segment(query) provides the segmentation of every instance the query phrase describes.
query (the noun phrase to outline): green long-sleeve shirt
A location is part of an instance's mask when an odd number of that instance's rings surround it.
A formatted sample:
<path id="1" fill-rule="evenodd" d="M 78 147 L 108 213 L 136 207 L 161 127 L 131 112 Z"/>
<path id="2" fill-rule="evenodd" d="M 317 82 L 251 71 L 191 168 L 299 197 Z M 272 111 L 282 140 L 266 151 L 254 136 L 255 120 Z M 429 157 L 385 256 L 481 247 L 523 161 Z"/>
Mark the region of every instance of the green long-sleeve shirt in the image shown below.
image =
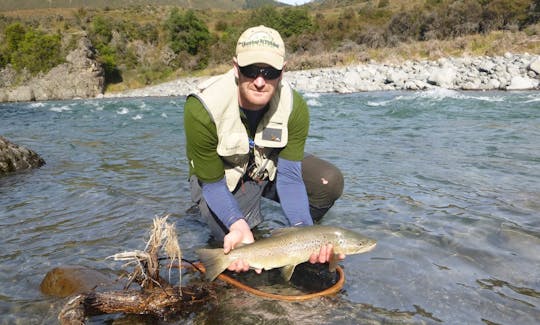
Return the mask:
<path id="1" fill-rule="evenodd" d="M 188 160 L 190 163 L 190 175 L 195 174 L 202 182 L 215 182 L 224 177 L 224 164 L 217 152 L 218 137 L 216 127 L 209 114 L 200 101 L 195 97 L 189 96 L 186 101 L 184 108 L 184 126 L 186 137 L 186 151 Z M 304 149 L 309 127 L 309 111 L 306 102 L 298 92 L 293 91 L 293 107 L 288 122 L 288 140 L 287 145 L 279 152 L 279 157 L 293 161 L 302 161 L 304 154 Z M 243 119 L 245 126 L 246 121 Z"/>

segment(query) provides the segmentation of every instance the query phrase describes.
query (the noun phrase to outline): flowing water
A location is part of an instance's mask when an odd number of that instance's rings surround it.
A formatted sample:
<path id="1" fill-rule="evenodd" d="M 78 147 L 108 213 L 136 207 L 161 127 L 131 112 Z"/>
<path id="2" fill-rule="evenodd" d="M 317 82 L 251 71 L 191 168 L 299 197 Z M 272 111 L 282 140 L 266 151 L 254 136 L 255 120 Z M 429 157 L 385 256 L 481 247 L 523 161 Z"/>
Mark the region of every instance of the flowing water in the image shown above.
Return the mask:
<path id="1" fill-rule="evenodd" d="M 439 323 L 456 324 L 537 324 L 540 319 L 540 92 L 461 92 L 436 90 L 424 92 L 390 92 L 347 94 L 304 94 L 311 109 L 311 129 L 306 150 L 330 161 L 342 169 L 345 179 L 345 192 L 321 223 L 354 229 L 378 240 L 378 246 L 370 253 L 347 257 L 342 263 L 346 276 L 345 286 L 337 296 L 297 303 L 264 300 L 231 288 L 220 289 L 216 304 L 179 322 L 184 323 L 213 324 L 239 324 L 268 323 L 291 324 Z M 75 264 L 101 270 L 120 270 L 121 264 L 105 257 L 126 250 L 143 249 L 153 217 L 170 214 L 169 220 L 176 223 L 185 258 L 196 259 L 193 249 L 207 245 L 209 234 L 197 214 L 186 212 L 191 206 L 185 157 L 182 113 L 185 98 L 119 99 L 0 104 L 0 135 L 38 152 L 48 163 L 42 168 L 0 177 L 0 324 L 53 324 L 65 300 L 44 296 L 38 288 L 45 273 L 57 265 Z M 90 323 L 152 323 L 138 316 L 107 315 L 90 318 Z M 262 227 L 272 228 L 285 223 L 278 205 L 264 203 L 263 211 L 269 220 Z"/>

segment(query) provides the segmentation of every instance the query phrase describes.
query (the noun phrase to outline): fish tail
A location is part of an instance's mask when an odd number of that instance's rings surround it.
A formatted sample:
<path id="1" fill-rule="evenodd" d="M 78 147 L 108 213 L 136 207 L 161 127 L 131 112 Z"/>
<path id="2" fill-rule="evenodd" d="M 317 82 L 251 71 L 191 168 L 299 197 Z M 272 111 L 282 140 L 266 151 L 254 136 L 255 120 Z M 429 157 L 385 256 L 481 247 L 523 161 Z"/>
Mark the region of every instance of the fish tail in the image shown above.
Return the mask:
<path id="1" fill-rule="evenodd" d="M 229 266 L 226 257 L 223 252 L 223 249 L 218 248 L 216 249 L 200 249 L 196 250 L 196 254 L 197 253 L 201 262 L 205 268 L 206 279 L 212 281 L 218 276 Z"/>

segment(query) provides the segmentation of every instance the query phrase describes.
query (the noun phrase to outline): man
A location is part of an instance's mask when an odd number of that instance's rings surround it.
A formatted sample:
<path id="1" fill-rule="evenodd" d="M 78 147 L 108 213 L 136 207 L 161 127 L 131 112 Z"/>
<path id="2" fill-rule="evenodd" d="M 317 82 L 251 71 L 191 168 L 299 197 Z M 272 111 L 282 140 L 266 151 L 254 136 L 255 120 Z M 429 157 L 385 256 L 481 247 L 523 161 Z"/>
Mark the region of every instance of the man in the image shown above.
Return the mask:
<path id="1" fill-rule="evenodd" d="M 304 155 L 304 148 L 309 126 L 309 113 L 305 100 L 281 78 L 286 64 L 284 42 L 276 30 L 260 25 L 246 30 L 238 40 L 232 70 L 222 75 L 214 77 L 198 86 L 198 90 L 188 96 L 184 109 L 184 120 L 187 156 L 190 167 L 190 183 L 193 202 L 197 203 L 216 240 L 222 241 L 225 254 L 242 244 L 255 242 L 251 229 L 264 220 L 260 211 L 260 198 L 265 197 L 281 203 L 285 215 L 292 226 L 309 226 L 320 219 L 340 196 L 343 189 L 343 176 L 335 166 L 312 155 Z M 310 262 L 328 262 L 332 253 L 332 245 L 326 245 L 311 256 Z M 250 267 L 244 260 L 237 260 L 228 267 L 232 271 L 247 271 Z"/>

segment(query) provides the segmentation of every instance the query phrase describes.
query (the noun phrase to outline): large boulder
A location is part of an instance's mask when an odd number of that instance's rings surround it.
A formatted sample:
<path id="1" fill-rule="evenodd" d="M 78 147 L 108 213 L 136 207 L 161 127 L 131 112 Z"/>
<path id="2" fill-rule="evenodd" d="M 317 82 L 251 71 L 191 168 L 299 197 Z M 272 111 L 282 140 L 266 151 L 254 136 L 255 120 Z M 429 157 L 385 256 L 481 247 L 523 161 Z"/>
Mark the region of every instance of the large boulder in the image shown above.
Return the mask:
<path id="1" fill-rule="evenodd" d="M 0 89 L 0 101 L 7 101 L 12 102 L 16 101 L 55 100 L 81 98 L 92 98 L 103 93 L 105 80 L 103 67 L 96 61 L 95 51 L 88 37 L 84 36 L 79 40 L 77 48 L 69 53 L 66 58 L 66 62 L 57 66 L 50 70 L 47 74 L 33 78 L 25 84 L 15 87 Z"/>
<path id="2" fill-rule="evenodd" d="M 0 175 L 21 170 L 40 167 L 46 163 L 38 154 L 31 150 L 13 143 L 5 138 L 0 136 Z"/>
<path id="3" fill-rule="evenodd" d="M 457 74 L 455 69 L 450 67 L 444 67 L 442 68 L 437 68 L 433 69 L 427 80 L 428 83 L 434 85 L 444 88 L 452 89 L 455 88 L 454 83 Z"/>
<path id="4" fill-rule="evenodd" d="M 40 290 L 43 294 L 61 298 L 70 296 L 74 294 L 82 293 L 101 288 L 112 288 L 115 282 L 108 276 L 96 270 L 80 266 L 75 266 L 67 265 L 65 266 L 55 267 L 46 274 L 40 285 Z"/>
<path id="5" fill-rule="evenodd" d="M 506 90 L 528 90 L 537 88 L 539 84 L 538 80 L 526 77 L 518 76 L 514 76 L 511 80 L 509 85 L 506 88 Z"/>
<path id="6" fill-rule="evenodd" d="M 537 75 L 540 75 L 540 56 L 538 56 L 530 63 L 529 68 L 532 71 Z"/>

